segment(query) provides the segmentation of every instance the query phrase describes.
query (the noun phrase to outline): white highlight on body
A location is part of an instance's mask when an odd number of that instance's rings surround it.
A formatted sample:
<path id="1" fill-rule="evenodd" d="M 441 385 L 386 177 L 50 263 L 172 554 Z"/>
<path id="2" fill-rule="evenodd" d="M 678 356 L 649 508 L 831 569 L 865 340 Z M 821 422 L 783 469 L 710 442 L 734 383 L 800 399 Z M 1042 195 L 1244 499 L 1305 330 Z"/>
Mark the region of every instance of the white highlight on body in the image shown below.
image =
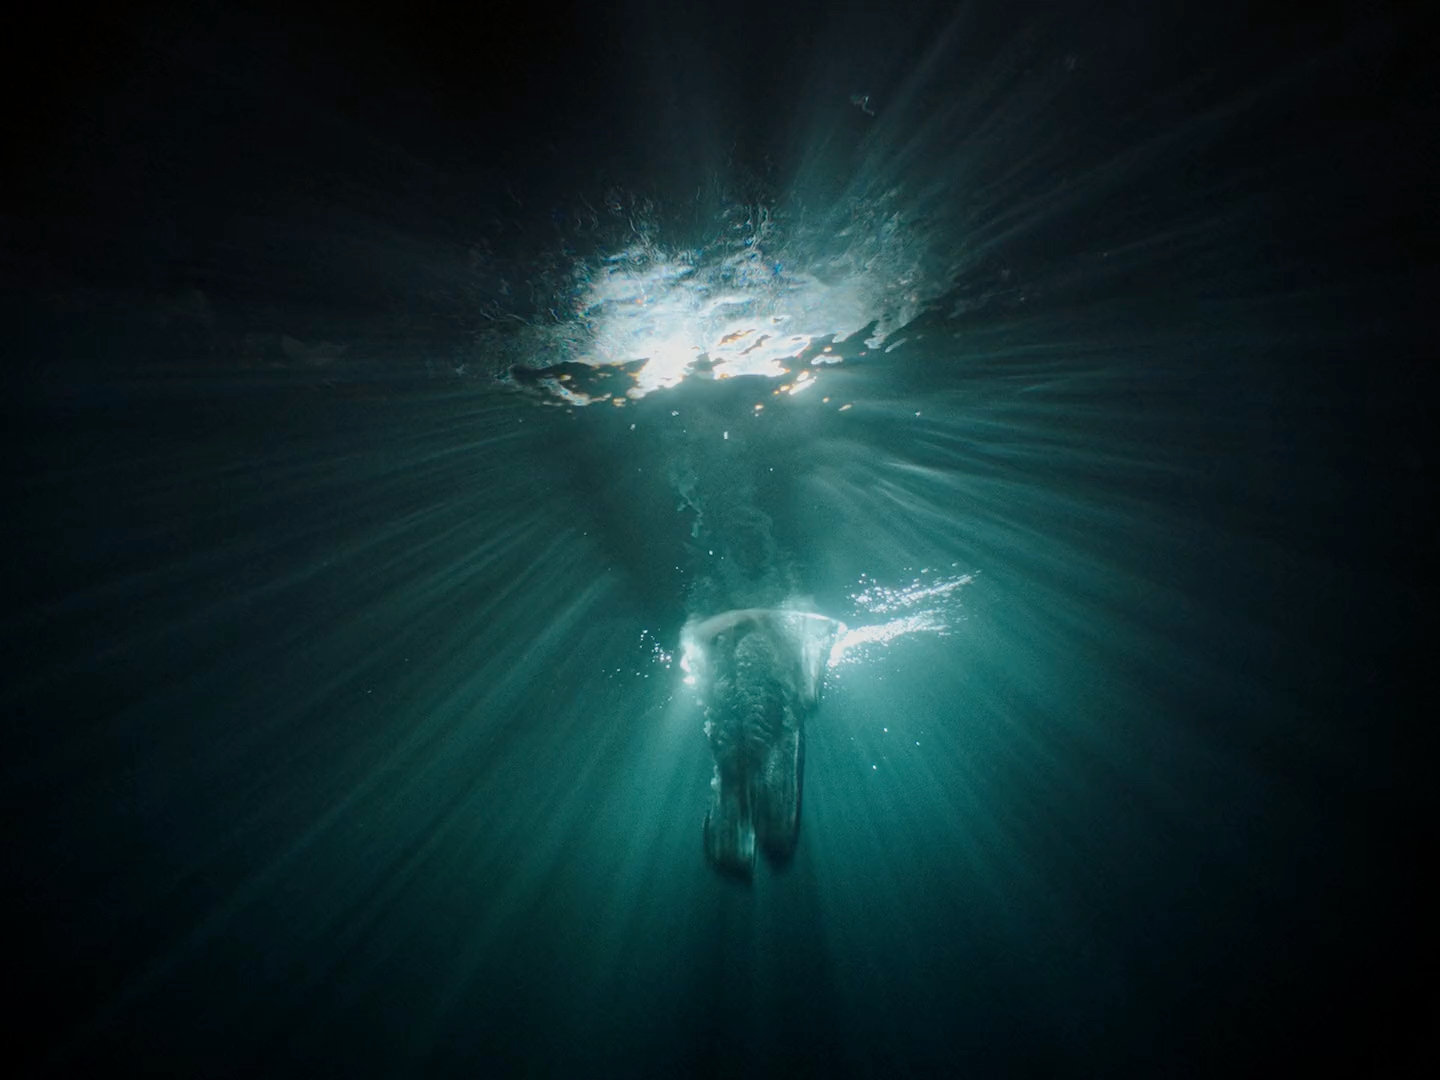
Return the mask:
<path id="1" fill-rule="evenodd" d="M 915 634 L 947 635 L 961 616 L 958 591 L 976 581 L 976 574 L 934 575 L 928 569 L 905 586 L 884 587 L 867 575 L 862 576 L 859 589 L 850 596 L 857 613 L 890 617 L 854 625 L 800 608 L 738 610 L 688 623 L 681 635 L 679 658 L 683 684 L 694 689 L 704 682 L 705 643 L 715 634 L 748 617 L 777 615 L 794 620 L 794 630 L 806 653 L 806 667 L 817 674 L 865 661 L 872 656 L 875 647 L 886 647 Z"/>

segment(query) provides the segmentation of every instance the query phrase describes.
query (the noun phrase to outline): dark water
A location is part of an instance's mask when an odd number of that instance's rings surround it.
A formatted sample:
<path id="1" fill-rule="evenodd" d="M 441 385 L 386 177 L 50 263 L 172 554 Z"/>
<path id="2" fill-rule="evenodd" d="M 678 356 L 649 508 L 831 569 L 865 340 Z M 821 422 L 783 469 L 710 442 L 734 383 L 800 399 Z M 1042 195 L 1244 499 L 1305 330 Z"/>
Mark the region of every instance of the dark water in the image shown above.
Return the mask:
<path id="1" fill-rule="evenodd" d="M 17 137 L 28 156 L 8 237 L 11 382 L 3 807 L 11 1052 L 23 1075 L 924 1076 L 1289 1074 L 1359 1054 L 1372 1075 L 1418 1075 L 1435 1051 L 1433 888 L 1421 885 L 1434 831 L 1424 666 L 1435 530 L 1427 437 L 1434 402 L 1419 314 L 1434 268 L 1418 239 L 1427 142 L 1414 23 L 1399 8 L 1273 17 L 1159 8 L 825 10 L 518 14 L 509 34 L 438 13 L 135 13 L 37 42 L 22 69 L 43 102 Z M 566 408 L 501 376 L 571 360 L 572 303 L 606 257 L 637 237 L 707 273 L 738 221 L 771 281 L 828 251 L 833 284 L 914 276 L 918 307 L 873 290 L 861 315 L 888 326 L 893 353 L 848 339 L 805 394 L 774 396 L 775 379 L 689 380 L 625 404 Z M 700 837 L 713 761 L 674 654 L 686 618 L 794 598 L 853 627 L 885 623 L 865 588 L 933 590 L 903 609 L 932 621 L 835 667 L 806 733 L 802 828 L 792 865 L 741 885 L 706 866 Z"/>

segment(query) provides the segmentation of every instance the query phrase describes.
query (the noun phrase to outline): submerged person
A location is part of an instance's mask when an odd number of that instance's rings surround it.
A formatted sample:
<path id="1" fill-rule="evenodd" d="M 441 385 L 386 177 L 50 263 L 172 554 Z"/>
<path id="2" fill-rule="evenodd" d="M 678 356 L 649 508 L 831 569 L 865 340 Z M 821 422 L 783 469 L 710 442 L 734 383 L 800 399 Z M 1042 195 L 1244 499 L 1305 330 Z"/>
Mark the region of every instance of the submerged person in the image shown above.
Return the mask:
<path id="1" fill-rule="evenodd" d="M 704 829 L 705 856 L 718 871 L 746 879 L 752 875 L 758 846 L 772 866 L 784 866 L 793 855 L 798 838 L 803 769 L 804 721 L 817 705 L 830 650 L 845 627 L 833 619 L 799 610 L 749 608 L 689 622 L 682 635 L 682 665 L 699 692 L 716 766 Z"/>

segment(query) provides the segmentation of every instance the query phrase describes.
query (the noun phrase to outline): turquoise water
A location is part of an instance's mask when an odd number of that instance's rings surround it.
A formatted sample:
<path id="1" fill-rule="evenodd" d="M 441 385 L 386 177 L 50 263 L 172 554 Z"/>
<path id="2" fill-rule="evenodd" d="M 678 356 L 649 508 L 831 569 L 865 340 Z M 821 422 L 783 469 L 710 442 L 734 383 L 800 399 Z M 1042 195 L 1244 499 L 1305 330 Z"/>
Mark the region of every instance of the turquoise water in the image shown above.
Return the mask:
<path id="1" fill-rule="evenodd" d="M 7 779 L 7 800 L 24 809 L 35 920 L 64 927 L 40 986 L 82 1000 L 51 1052 L 56 1069 L 124 1051 L 229 1069 L 732 1075 L 803 1068 L 867 1074 L 1016 1066 L 1041 1071 L 1168 1062 L 1197 1025 L 1227 1046 L 1262 1041 L 1321 937 L 1327 966 L 1352 958 L 1348 922 L 1387 863 L 1344 824 L 1392 775 L 1353 727 L 1380 698 L 1394 636 L 1369 613 L 1397 602 L 1374 572 L 1336 558 L 1324 511 L 1349 472 L 1283 492 L 1263 476 L 1309 467 L 1234 405 L 1219 419 L 1211 387 L 1147 376 L 1145 412 L 1132 410 L 1126 357 L 1060 362 L 1027 348 L 986 365 L 950 341 L 919 357 L 946 370 L 920 395 L 889 369 L 836 373 L 847 394 L 752 409 L 763 379 L 693 384 L 622 409 L 547 410 L 500 387 L 456 394 L 400 387 L 385 400 L 317 401 L 294 413 L 292 393 L 190 383 L 178 397 L 66 417 L 94 435 L 97 454 L 31 495 L 64 519 L 74 595 L 47 608 L 47 631 L 22 644 L 18 692 L 31 711 L 18 737 L 46 750 Z M 675 654 L 684 619 L 776 586 L 855 629 L 927 614 L 889 641 L 861 642 L 827 673 L 821 704 L 807 721 L 802 822 L 792 865 L 739 884 L 710 870 L 700 840 L 714 762 Z M 750 575 L 711 570 L 711 543 L 767 554 Z M 671 483 L 680 462 L 705 525 Z M 58 425 L 53 450 L 74 446 L 75 428 Z M 1293 499 L 1283 516 L 1258 497 Z"/>

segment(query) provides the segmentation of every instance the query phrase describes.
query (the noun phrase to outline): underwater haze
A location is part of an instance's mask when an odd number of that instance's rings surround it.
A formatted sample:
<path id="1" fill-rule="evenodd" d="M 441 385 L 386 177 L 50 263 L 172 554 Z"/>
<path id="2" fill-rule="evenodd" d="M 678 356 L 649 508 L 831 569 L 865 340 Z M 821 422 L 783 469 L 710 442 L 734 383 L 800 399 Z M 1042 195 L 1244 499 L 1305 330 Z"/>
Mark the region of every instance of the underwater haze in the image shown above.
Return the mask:
<path id="1" fill-rule="evenodd" d="M 39 102 L 15 135 L 25 159 L 5 237 L 10 470 L 1 790 L 12 1057 L 21 1076 L 1189 1076 L 1295 1074 L 1353 1058 L 1371 1075 L 1414 1075 L 1435 1055 L 1431 887 L 1422 871 L 1434 825 L 1420 670 L 1433 596 L 1432 386 L 1420 306 L 1435 278 L 1415 207 L 1431 186 L 1415 17 L 1396 4 L 1276 15 L 1175 5 L 800 5 L 496 11 L 149 6 L 38 39 L 19 68 Z"/>

